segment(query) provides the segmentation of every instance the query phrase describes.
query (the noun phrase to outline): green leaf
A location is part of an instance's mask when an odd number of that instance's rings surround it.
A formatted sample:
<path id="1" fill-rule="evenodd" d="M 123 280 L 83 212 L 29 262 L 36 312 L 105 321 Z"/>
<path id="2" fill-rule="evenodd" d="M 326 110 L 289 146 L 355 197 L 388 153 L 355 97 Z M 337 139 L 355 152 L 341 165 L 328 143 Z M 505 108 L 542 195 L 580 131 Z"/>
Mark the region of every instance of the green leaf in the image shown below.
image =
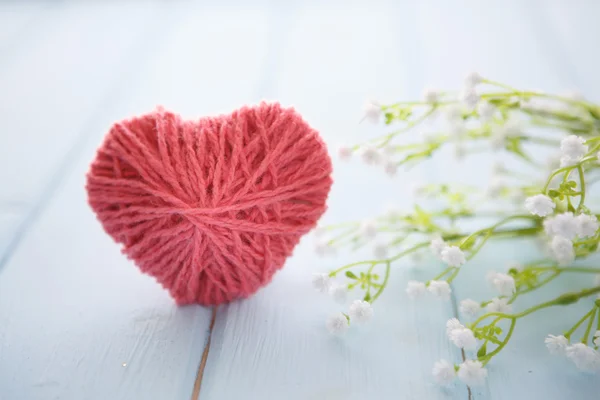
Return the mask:
<path id="1" fill-rule="evenodd" d="M 385 124 L 388 125 L 392 123 L 394 119 L 394 114 L 391 112 L 387 112 L 384 114 L 385 120 Z"/>
<path id="2" fill-rule="evenodd" d="M 556 190 L 552 189 L 548 192 L 549 197 L 554 198 L 558 197 L 560 194 L 560 192 Z"/>
<path id="3" fill-rule="evenodd" d="M 470 237 L 460 245 L 461 250 L 468 250 L 471 248 L 472 248 L 476 241 L 476 236 L 472 236 Z"/>
<path id="4" fill-rule="evenodd" d="M 346 271 L 345 273 L 346 277 L 350 278 L 351 279 L 358 279 L 358 278 L 354 273 L 350 271 Z"/>
<path id="5" fill-rule="evenodd" d="M 486 344 L 488 343 L 484 343 L 481 347 L 477 352 L 477 357 L 483 357 L 485 356 L 487 351 L 486 348 Z"/>

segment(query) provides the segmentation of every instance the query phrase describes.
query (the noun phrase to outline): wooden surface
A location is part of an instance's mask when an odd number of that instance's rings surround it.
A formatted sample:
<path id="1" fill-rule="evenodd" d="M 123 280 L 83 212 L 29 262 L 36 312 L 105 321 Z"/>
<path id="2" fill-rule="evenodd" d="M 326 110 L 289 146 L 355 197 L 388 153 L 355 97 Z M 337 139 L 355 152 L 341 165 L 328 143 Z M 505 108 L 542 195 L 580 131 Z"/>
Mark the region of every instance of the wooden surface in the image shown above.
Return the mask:
<path id="1" fill-rule="evenodd" d="M 598 399 L 600 379 L 577 373 L 545 352 L 543 336 L 565 329 L 556 309 L 526 319 L 503 354 L 491 363 L 487 386 L 470 392 L 462 385 L 442 390 L 432 383 L 431 366 L 439 357 L 459 361 L 461 356 L 444 335 L 444 323 L 455 314 L 451 303 L 410 303 L 403 292 L 408 279 L 429 278 L 436 265 L 395 264 L 390 286 L 376 306 L 374 322 L 340 340 L 327 336 L 323 320 L 338 307 L 315 293 L 309 285 L 311 272 L 332 268 L 361 255 L 344 254 L 332 259 L 318 259 L 312 252 L 313 237 L 306 237 L 273 283 L 252 298 L 215 310 L 199 307 L 177 308 L 155 282 L 139 273 L 101 229 L 85 202 L 84 173 L 111 122 L 162 105 L 190 118 L 229 110 L 265 98 L 295 106 L 332 146 L 383 132 L 382 128 L 358 124 L 362 103 L 367 96 L 389 101 L 419 97 L 424 87 L 455 88 L 470 69 L 515 85 L 560 92 L 576 89 L 595 101 L 600 101 L 597 52 L 599 3 L 594 1 L 382 1 L 266 1 L 258 2 L 227 1 L 219 2 L 0 2 L 0 217 L 0 400 L 75 399 L 288 399 L 295 400 L 370 399 Z M 414 201 L 408 194 L 408 181 L 454 179 L 483 183 L 487 175 L 467 162 L 459 165 L 445 152 L 440 158 L 392 179 L 355 161 L 345 165 L 334 159 L 335 181 L 324 223 L 373 216 L 391 202 L 408 207 Z M 479 285 L 487 269 L 501 269 L 508 261 L 528 257 L 509 243 L 490 248 L 473 260 L 454 286 L 456 298 L 484 298 L 485 293 Z M 559 284 L 577 287 L 581 282 L 567 278 Z M 567 309 L 575 315 L 587 305 L 579 304 Z"/>

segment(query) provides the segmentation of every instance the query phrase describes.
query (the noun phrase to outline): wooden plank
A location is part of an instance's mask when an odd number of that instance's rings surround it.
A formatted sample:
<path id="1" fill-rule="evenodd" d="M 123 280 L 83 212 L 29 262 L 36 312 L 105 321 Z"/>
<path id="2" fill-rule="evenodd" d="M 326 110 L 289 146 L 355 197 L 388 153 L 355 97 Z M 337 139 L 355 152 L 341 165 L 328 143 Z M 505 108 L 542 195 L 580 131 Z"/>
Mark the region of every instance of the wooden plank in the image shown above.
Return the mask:
<path id="1" fill-rule="evenodd" d="M 131 115 L 151 111 L 159 104 L 190 117 L 228 111 L 244 103 L 257 100 L 254 94 L 266 50 L 265 14 L 262 9 L 227 6 L 204 8 L 187 3 L 174 7 L 170 4 L 155 3 L 150 14 L 144 14 L 147 6 L 120 9 L 120 18 L 137 20 L 126 25 L 128 30 L 147 28 L 131 53 L 129 63 L 120 66 L 118 78 L 102 100 L 102 91 L 91 92 L 100 104 L 75 135 L 78 152 L 71 152 L 59 169 L 65 175 L 57 177 L 46 199 L 0 274 L 0 398 L 118 399 L 189 399 L 209 328 L 211 310 L 200 307 L 176 307 L 165 291 L 149 277 L 142 276 L 104 232 L 87 205 L 84 189 L 84 175 L 102 137 L 112 122 Z M 94 13 L 97 17 L 77 24 L 78 34 L 85 37 L 101 27 L 118 29 L 114 14 L 90 4 L 77 6 L 78 11 L 67 10 L 58 18 L 81 20 Z M 105 64 L 98 64 L 80 84 L 96 88 L 93 75 L 102 76 Z M 105 37 L 88 43 L 98 50 L 119 40 L 109 40 Z M 66 101 L 72 94 L 66 93 L 57 102 Z M 40 71 L 26 69 L 22 73 L 33 74 Z M 14 111 L 25 113 L 23 104 Z M 26 193 L 25 188 L 16 188 L 14 192 Z M 26 78 L 15 73 L 23 82 Z"/>
<path id="2" fill-rule="evenodd" d="M 440 1 L 419 2 L 420 16 L 418 25 L 427 39 L 425 49 L 430 58 L 426 67 L 427 74 L 434 78 L 436 86 L 457 88 L 466 72 L 473 69 L 490 78 L 522 88 L 532 88 L 562 93 L 580 86 L 585 90 L 587 79 L 596 79 L 588 71 L 575 75 L 566 49 L 582 36 L 573 32 L 568 38 L 557 32 L 549 31 L 558 25 L 556 21 L 544 24 L 537 23 L 546 13 L 533 5 L 515 1 L 483 4 L 467 0 L 451 4 Z M 600 390 L 600 382 L 596 377 L 582 374 L 566 361 L 550 355 L 545 347 L 544 339 L 547 334 L 560 334 L 590 308 L 591 299 L 563 309 L 548 310 L 530 316 L 520 322 L 509 344 L 488 366 L 489 376 L 486 386 L 473 390 L 473 399 L 488 399 L 522 398 L 525 393 L 535 393 L 534 398 L 554 399 L 577 398 L 594 399 Z M 538 259 L 541 255 L 532 241 L 517 242 L 512 241 L 490 244 L 470 262 L 463 267 L 453 287 L 459 299 L 489 300 L 493 291 L 485 282 L 485 275 L 489 270 L 504 271 L 511 262 Z M 485 187 L 490 175 L 491 160 L 496 159 L 516 168 L 520 165 L 511 156 L 486 154 L 458 163 L 450 164 L 443 158 L 433 160 L 435 177 L 438 181 L 453 179 L 475 184 Z M 534 304 L 553 298 L 559 291 L 590 286 L 589 279 L 566 276 L 556 283 L 517 302 L 515 310 L 520 311 Z M 574 11 L 554 11 L 565 19 L 561 22 L 571 27 L 577 24 Z M 452 62 L 439 69 L 436 62 L 452 56 Z M 544 43 L 557 35 L 563 39 Z M 584 12 L 583 2 L 576 8 Z M 587 24 L 584 30 L 596 29 Z"/>
<path id="3" fill-rule="evenodd" d="M 467 399 L 465 387 L 449 392 L 442 391 L 431 382 L 431 364 L 440 357 L 460 357 L 459 352 L 449 347 L 444 334 L 444 322 L 453 315 L 451 305 L 435 302 L 418 310 L 408 300 L 404 292 L 407 280 L 418 278 L 422 273 L 407 268 L 406 262 L 395 265 L 388 290 L 375 306 L 375 319 L 371 325 L 351 330 L 345 338 L 330 338 L 323 322 L 332 313 L 343 308 L 316 294 L 310 285 L 310 274 L 363 257 L 370 257 L 371 248 L 359 254 L 342 254 L 331 260 L 319 260 L 313 253 L 312 238 L 306 237 L 271 284 L 246 301 L 237 302 L 219 310 L 212 336 L 212 342 L 199 398 L 203 400 L 249 398 L 328 399 L 403 398 L 427 399 L 452 398 Z M 382 132 L 382 128 L 357 124 L 363 102 L 369 94 L 387 102 L 401 95 L 419 96 L 423 82 L 418 51 L 420 44 L 414 36 L 414 2 L 341 3 L 304 2 L 281 12 L 281 28 L 274 36 L 286 38 L 271 85 L 265 85 L 265 95 L 295 106 L 313 126 L 319 129 L 334 155 L 338 143 L 354 143 Z M 392 181 L 381 172 L 368 170 L 357 161 L 344 165 L 334 158 L 335 181 L 324 222 L 336 222 L 374 216 L 390 201 L 401 207 L 408 205 L 404 181 L 410 175 L 402 174 Z M 419 171 L 410 176 L 417 178 L 427 171 Z"/>

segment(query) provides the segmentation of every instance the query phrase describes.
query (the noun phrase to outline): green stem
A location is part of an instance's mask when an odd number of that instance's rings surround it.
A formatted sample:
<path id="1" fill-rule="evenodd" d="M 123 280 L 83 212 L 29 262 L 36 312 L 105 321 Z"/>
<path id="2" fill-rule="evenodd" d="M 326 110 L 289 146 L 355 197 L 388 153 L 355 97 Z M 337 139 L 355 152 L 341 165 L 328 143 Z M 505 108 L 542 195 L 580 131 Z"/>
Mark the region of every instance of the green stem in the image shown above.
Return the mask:
<path id="1" fill-rule="evenodd" d="M 590 318 L 587 326 L 581 341 L 585 344 L 587 345 L 590 332 L 598 310 L 595 306 L 593 310 L 593 312 Z"/>
<path id="2" fill-rule="evenodd" d="M 577 208 L 577 212 L 581 211 L 585 201 L 586 190 L 584 174 L 583 169 L 581 165 L 578 165 L 577 167 L 579 175 L 580 185 L 580 192 L 581 192 L 579 204 Z"/>
<path id="3" fill-rule="evenodd" d="M 373 303 L 381 294 L 387 285 L 387 283 L 389 278 L 391 267 L 390 262 L 386 262 L 386 267 L 384 279 L 381 286 L 372 298 L 370 303 Z"/>
<path id="4" fill-rule="evenodd" d="M 576 331 L 578 327 L 584 323 L 591 315 L 595 313 L 595 308 L 594 308 L 584 315 L 571 329 L 564 334 L 565 337 L 570 340 L 570 336 Z"/>
<path id="5" fill-rule="evenodd" d="M 509 341 L 514 331 L 514 330 L 516 323 L 516 318 L 513 317 L 511 320 L 511 324 L 508 332 L 502 343 L 495 350 L 488 354 L 484 357 L 486 359 L 482 362 L 484 366 L 490 361 L 492 357 L 500 352 L 506 345 Z"/>

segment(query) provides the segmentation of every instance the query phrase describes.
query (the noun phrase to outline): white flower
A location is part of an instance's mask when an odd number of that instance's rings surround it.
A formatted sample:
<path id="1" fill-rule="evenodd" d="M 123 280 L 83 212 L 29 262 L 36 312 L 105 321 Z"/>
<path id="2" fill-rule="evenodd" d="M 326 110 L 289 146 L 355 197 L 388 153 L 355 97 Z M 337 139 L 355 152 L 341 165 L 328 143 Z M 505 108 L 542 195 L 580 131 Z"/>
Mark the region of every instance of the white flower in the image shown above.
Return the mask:
<path id="1" fill-rule="evenodd" d="M 476 386 L 483 385 L 487 376 L 487 370 L 483 366 L 481 362 L 476 360 L 465 360 L 459 367 L 457 375 L 461 381 L 469 386 Z"/>
<path id="2" fill-rule="evenodd" d="M 600 330 L 598 330 L 594 333 L 594 337 L 593 341 L 594 345 L 599 346 L 600 348 Z"/>
<path id="3" fill-rule="evenodd" d="M 321 239 L 317 241 L 315 248 L 317 255 L 321 256 L 325 256 L 335 254 L 335 248 L 330 244 L 328 239 Z"/>
<path id="4" fill-rule="evenodd" d="M 441 385 L 447 385 L 451 383 L 455 379 L 456 375 L 455 369 L 453 365 L 447 361 L 442 359 L 434 363 L 433 370 L 432 368 L 432 373 L 436 382 Z"/>
<path id="5" fill-rule="evenodd" d="M 434 103 L 438 102 L 439 99 L 439 95 L 438 91 L 430 89 L 426 89 L 423 94 L 424 101 L 428 103 Z"/>
<path id="6" fill-rule="evenodd" d="M 465 254 L 459 247 L 455 246 L 446 246 L 441 252 L 441 259 L 447 264 L 452 267 L 459 267 L 466 262 Z"/>
<path id="7" fill-rule="evenodd" d="M 508 304 L 508 299 L 506 298 L 493 298 L 489 304 L 487 305 L 486 310 L 489 312 L 503 313 L 507 313 L 507 314 L 512 312 L 512 305 Z"/>
<path id="8" fill-rule="evenodd" d="M 358 323 L 363 323 L 368 321 L 372 318 L 373 314 L 373 309 L 370 303 L 362 300 L 356 300 L 349 306 L 349 314 L 350 318 Z"/>
<path id="9" fill-rule="evenodd" d="M 375 165 L 380 163 L 382 159 L 382 157 L 378 149 L 374 147 L 370 146 L 366 146 L 362 148 L 361 157 L 363 161 L 364 162 L 369 165 Z"/>
<path id="10" fill-rule="evenodd" d="M 317 290 L 323 293 L 328 293 L 326 292 L 330 289 L 331 283 L 331 279 L 328 274 L 322 273 L 315 273 L 317 274 L 313 274 L 312 283 L 313 287 Z"/>
<path id="11" fill-rule="evenodd" d="M 491 270 L 486 273 L 486 281 L 491 285 L 493 285 L 494 280 L 498 272 L 494 271 L 495 270 Z"/>
<path id="12" fill-rule="evenodd" d="M 441 259 L 442 255 L 441 254 L 445 247 L 447 247 L 445 241 L 440 237 L 434 237 L 431 241 L 429 246 L 433 254 L 439 259 Z"/>
<path id="13" fill-rule="evenodd" d="M 465 299 L 460 302 L 459 310 L 462 315 L 469 317 L 474 317 L 478 314 L 481 309 L 480 303 L 475 301 L 471 299 Z"/>
<path id="14" fill-rule="evenodd" d="M 329 293 L 336 302 L 342 304 L 346 302 L 348 292 L 345 286 L 336 284 L 331 286 L 329 290 Z"/>
<path id="15" fill-rule="evenodd" d="M 545 339 L 545 343 L 550 353 L 554 355 L 560 354 L 564 354 L 566 349 L 569 344 L 568 340 L 562 335 L 557 336 L 549 334 L 547 338 Z"/>
<path id="16" fill-rule="evenodd" d="M 462 120 L 457 120 L 450 123 L 448 129 L 449 134 L 453 139 L 457 140 L 463 137 L 467 131 L 467 128 L 465 124 Z"/>
<path id="17" fill-rule="evenodd" d="M 513 277 L 507 274 L 501 273 L 496 273 L 492 280 L 493 285 L 499 293 L 501 295 L 505 296 L 509 296 L 513 294 L 516 289 L 515 285 L 515 281 Z"/>
<path id="18" fill-rule="evenodd" d="M 473 88 L 482 82 L 483 79 L 479 73 L 473 71 L 473 72 L 469 73 L 465 78 L 465 86 L 469 88 Z"/>
<path id="19" fill-rule="evenodd" d="M 379 122 L 381 114 L 381 107 L 378 102 L 370 100 L 364 104 L 363 108 L 363 112 L 364 118 L 371 122 L 375 124 Z"/>
<path id="20" fill-rule="evenodd" d="M 447 321 L 446 326 L 446 333 L 448 337 L 449 337 L 454 330 L 466 328 L 460 322 L 457 318 L 452 318 Z"/>
<path id="21" fill-rule="evenodd" d="M 387 175 L 391 176 L 395 176 L 397 172 L 398 166 L 398 164 L 392 160 L 386 160 L 384 163 L 384 170 Z"/>
<path id="22" fill-rule="evenodd" d="M 462 121 L 463 112 L 461 107 L 457 105 L 450 105 L 450 106 L 444 108 L 444 115 L 447 121 L 451 123 L 454 123 L 458 121 Z"/>
<path id="23" fill-rule="evenodd" d="M 441 281 L 431 280 L 428 287 L 429 292 L 439 297 L 444 300 L 449 300 L 451 292 L 451 289 L 449 285 L 446 281 Z"/>
<path id="24" fill-rule="evenodd" d="M 477 105 L 480 99 L 479 95 L 477 93 L 474 89 L 475 88 L 465 88 L 460 95 L 460 99 L 466 107 L 470 109 L 474 109 Z"/>
<path id="25" fill-rule="evenodd" d="M 377 259 L 386 259 L 388 254 L 388 245 L 385 243 L 377 243 L 374 247 L 374 251 L 373 249 L 374 254 Z"/>
<path id="26" fill-rule="evenodd" d="M 338 148 L 338 154 L 339 158 L 343 160 L 347 160 L 351 158 L 352 154 L 352 150 L 350 147 L 344 146 L 342 146 Z"/>
<path id="27" fill-rule="evenodd" d="M 574 239 L 577 236 L 579 225 L 578 221 L 574 215 L 570 212 L 566 212 L 557 215 L 551 218 L 547 218 L 548 221 L 544 221 L 544 226 L 546 233 L 550 236 L 561 236 L 570 240 Z"/>
<path id="28" fill-rule="evenodd" d="M 425 283 L 417 281 L 412 280 L 408 282 L 406 290 L 407 295 L 412 299 L 415 299 L 421 296 L 425 293 L 427 289 Z"/>
<path id="29" fill-rule="evenodd" d="M 478 111 L 480 118 L 481 122 L 487 122 L 491 121 L 496 110 L 496 108 L 490 103 L 486 101 L 480 102 L 480 103 L 478 107 Z"/>
<path id="30" fill-rule="evenodd" d="M 569 264 L 573 262 L 575 258 L 575 254 L 572 241 L 568 239 L 561 236 L 555 236 L 552 240 L 551 245 L 551 249 L 554 257 L 560 264 L 564 266 Z"/>
<path id="31" fill-rule="evenodd" d="M 586 371 L 592 371 L 598 369 L 600 366 L 600 355 L 597 351 L 583 343 L 576 343 L 566 348 L 566 356 L 580 369 Z"/>
<path id="32" fill-rule="evenodd" d="M 459 348 L 467 350 L 473 350 L 476 348 L 477 344 L 476 338 L 471 330 L 467 328 L 461 328 L 457 329 L 453 329 L 448 336 L 451 341 Z"/>
<path id="33" fill-rule="evenodd" d="M 580 214 L 576 217 L 577 223 L 577 233 L 580 238 L 584 238 L 596 236 L 595 235 L 598 230 L 599 226 L 597 219 L 595 215 Z"/>
<path id="34" fill-rule="evenodd" d="M 525 206 L 528 211 L 533 214 L 543 217 L 548 215 L 552 213 L 556 205 L 551 198 L 547 196 L 542 194 L 538 194 L 527 198 L 525 201 Z"/>
<path id="35" fill-rule="evenodd" d="M 585 143 L 585 139 L 581 137 L 574 135 L 569 135 L 561 141 L 561 167 L 569 166 L 578 163 L 581 159 L 588 151 L 589 147 Z"/>
<path id="36" fill-rule="evenodd" d="M 377 234 L 378 230 L 375 221 L 370 220 L 366 220 L 362 222 L 360 229 L 361 235 L 369 239 L 370 239 L 374 238 Z"/>
<path id="37" fill-rule="evenodd" d="M 326 325 L 327 330 L 333 335 L 341 335 L 345 333 L 348 329 L 349 323 L 345 315 L 341 313 L 336 313 L 328 318 Z"/>

